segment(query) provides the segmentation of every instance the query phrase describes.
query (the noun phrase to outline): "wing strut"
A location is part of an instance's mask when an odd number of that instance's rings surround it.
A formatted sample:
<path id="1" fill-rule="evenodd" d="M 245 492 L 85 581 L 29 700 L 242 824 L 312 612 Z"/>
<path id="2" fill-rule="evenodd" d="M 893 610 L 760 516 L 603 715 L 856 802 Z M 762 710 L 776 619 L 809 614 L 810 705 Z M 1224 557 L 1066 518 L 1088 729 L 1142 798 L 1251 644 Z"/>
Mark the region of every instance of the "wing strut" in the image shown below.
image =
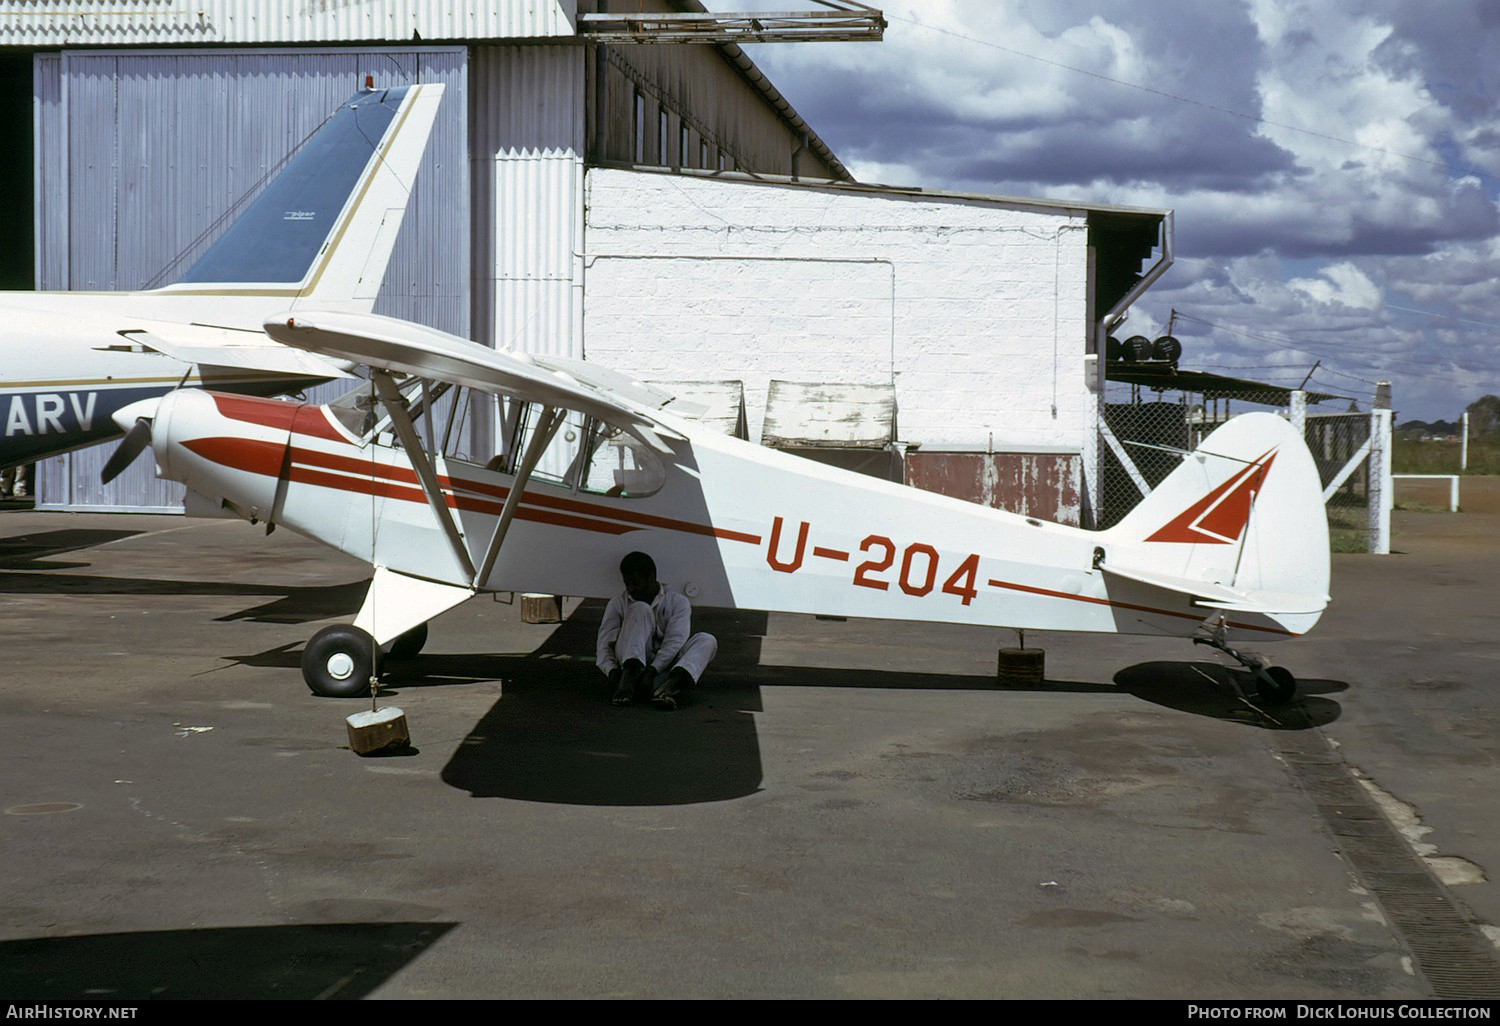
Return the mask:
<path id="1" fill-rule="evenodd" d="M 390 415 L 393 427 L 417 474 L 434 515 L 444 530 L 458 565 L 464 574 L 473 577 L 474 570 L 462 535 L 448 507 L 440 487 L 431 454 L 425 449 L 405 406 L 402 396 L 387 371 L 371 367 L 371 375 L 380 399 Z"/>
<path id="2" fill-rule="evenodd" d="M 526 485 L 541 456 L 565 418 L 566 410 L 547 406 L 542 408 L 537 424 L 524 452 L 500 516 L 480 567 L 473 577 L 472 586 L 478 590 L 491 573 L 502 543 L 517 510 Z"/>

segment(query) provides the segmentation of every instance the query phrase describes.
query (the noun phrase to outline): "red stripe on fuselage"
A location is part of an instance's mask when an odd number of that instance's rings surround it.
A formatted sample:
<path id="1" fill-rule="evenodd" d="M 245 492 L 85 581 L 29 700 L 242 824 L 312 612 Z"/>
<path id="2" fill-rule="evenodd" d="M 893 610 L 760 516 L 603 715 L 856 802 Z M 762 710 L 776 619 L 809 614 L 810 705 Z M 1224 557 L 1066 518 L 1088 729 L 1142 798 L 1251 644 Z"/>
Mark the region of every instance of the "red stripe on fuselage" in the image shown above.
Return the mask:
<path id="1" fill-rule="evenodd" d="M 368 477 L 349 477 L 303 466 L 293 466 L 290 479 L 295 483 L 312 485 L 361 494 L 425 504 L 426 498 L 424 491 L 389 480 L 378 480 Z M 527 508 L 524 504 L 516 512 L 516 519 L 520 520 L 614 535 L 624 534 L 640 528 Z M 475 512 L 499 516 L 504 504 L 443 492 L 446 506 L 465 512 Z"/>
<path id="2" fill-rule="evenodd" d="M 526 503 L 561 511 L 623 522 L 644 527 L 655 527 L 759 545 L 762 539 L 758 536 L 655 515 L 639 511 L 613 509 L 572 499 L 530 492 L 525 499 Z M 293 447 L 293 463 L 316 466 L 356 475 L 375 476 L 407 484 L 415 484 L 419 481 L 411 469 L 323 451 Z M 456 476 L 439 476 L 441 487 L 455 491 L 461 490 L 504 500 L 510 492 L 509 487 Z M 483 510 L 482 506 L 461 506 L 466 509 Z"/>
<path id="3" fill-rule="evenodd" d="M 256 474 L 273 477 L 279 476 L 285 446 L 276 442 L 229 437 L 217 437 L 185 441 L 183 447 L 214 463 Z"/>
<path id="4" fill-rule="evenodd" d="M 208 391 L 222 417 L 239 421 L 348 444 L 348 439 L 337 431 L 329 422 L 323 408 L 304 403 L 249 397 Z M 309 410 L 306 415 L 299 417 L 297 413 L 305 409 Z"/>
<path id="5" fill-rule="evenodd" d="M 426 498 L 414 470 L 334 453 L 292 446 L 290 478 L 293 482 L 425 504 Z M 534 493 L 526 495 L 516 517 L 521 520 L 615 535 L 653 527 L 758 544 L 760 537 L 634 511 L 618 511 L 587 503 Z M 275 443 L 224 437 L 193 440 L 184 446 L 205 458 L 231 468 L 274 477 L 280 474 L 283 447 Z M 508 487 L 460 478 L 438 477 L 447 507 L 498 516 L 510 491 Z"/>

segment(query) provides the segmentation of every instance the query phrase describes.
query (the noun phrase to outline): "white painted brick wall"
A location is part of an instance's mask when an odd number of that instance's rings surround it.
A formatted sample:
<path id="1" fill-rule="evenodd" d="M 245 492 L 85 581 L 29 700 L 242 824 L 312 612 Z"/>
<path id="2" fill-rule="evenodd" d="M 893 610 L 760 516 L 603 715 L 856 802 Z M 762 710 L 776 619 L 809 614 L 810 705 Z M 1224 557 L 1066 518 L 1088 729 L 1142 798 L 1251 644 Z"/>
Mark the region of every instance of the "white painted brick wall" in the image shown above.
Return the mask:
<path id="1" fill-rule="evenodd" d="M 899 436 L 931 450 L 949 448 L 1054 446 L 1082 450 L 1089 397 L 1082 374 L 1086 341 L 1086 226 L 1083 216 L 975 201 L 880 195 L 593 168 L 586 179 L 584 356 L 649 379 L 742 379 L 751 434 L 758 441 L 769 380 L 896 382 Z"/>

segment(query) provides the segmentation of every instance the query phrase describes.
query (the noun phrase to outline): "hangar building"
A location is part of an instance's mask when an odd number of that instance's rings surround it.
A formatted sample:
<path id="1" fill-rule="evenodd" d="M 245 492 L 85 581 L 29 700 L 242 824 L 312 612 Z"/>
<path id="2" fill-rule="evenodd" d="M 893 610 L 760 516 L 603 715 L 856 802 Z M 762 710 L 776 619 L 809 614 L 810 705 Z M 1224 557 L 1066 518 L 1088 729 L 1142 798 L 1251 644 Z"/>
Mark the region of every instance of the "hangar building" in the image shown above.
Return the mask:
<path id="1" fill-rule="evenodd" d="M 1100 474 L 1097 350 L 1105 329 L 1170 262 L 1171 212 L 859 184 L 737 44 L 759 38 L 732 17 L 709 18 L 697 0 L 517 0 L 437 4 L 414 0 L 137 0 L 0 1 L 0 69 L 9 83 L 33 91 L 33 118 L 6 123 L 12 152 L 32 153 L 6 170 L 7 217 L 31 233 L 35 264 L 8 267 L 5 288 L 142 289 L 169 283 L 211 243 L 276 164 L 369 77 L 377 87 L 443 81 L 448 89 L 376 310 L 502 347 L 582 357 L 673 387 L 708 404 L 749 438 L 953 495 L 1067 523 L 1090 523 Z M 37 475 L 44 509 L 179 509 L 180 485 L 154 481 L 144 460 L 106 487 L 97 478 L 111 445 L 47 461 Z M 694 42 L 662 43 L 672 26 Z"/>

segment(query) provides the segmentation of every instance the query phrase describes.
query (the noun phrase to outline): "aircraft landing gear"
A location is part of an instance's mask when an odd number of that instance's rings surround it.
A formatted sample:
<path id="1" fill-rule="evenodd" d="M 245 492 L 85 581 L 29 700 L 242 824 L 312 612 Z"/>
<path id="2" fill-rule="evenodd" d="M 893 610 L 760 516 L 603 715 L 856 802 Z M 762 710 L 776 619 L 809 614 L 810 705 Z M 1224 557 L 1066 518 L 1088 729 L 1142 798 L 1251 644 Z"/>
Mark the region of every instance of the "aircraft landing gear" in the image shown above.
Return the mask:
<path id="1" fill-rule="evenodd" d="M 308 642 L 301 659 L 301 667 L 305 681 L 313 693 L 326 697 L 360 697 L 369 695 L 376 647 L 373 638 L 363 630 L 348 625 L 334 625 L 321 630 Z"/>
<path id="2" fill-rule="evenodd" d="M 1229 655 L 1250 671 L 1258 696 L 1268 705 L 1283 705 L 1295 698 L 1297 683 L 1294 675 L 1283 667 L 1271 665 L 1261 656 L 1250 653 L 1242 653 L 1228 646 L 1224 640 L 1222 627 L 1218 627 L 1207 636 L 1197 636 L 1192 639 L 1195 644 L 1203 644 Z"/>
<path id="3" fill-rule="evenodd" d="M 1293 674 L 1283 667 L 1272 665 L 1256 670 L 1253 675 L 1259 696 L 1269 705 L 1282 705 L 1291 701 L 1295 696 L 1298 685 Z"/>
<path id="4" fill-rule="evenodd" d="M 423 623 L 402 634 L 391 643 L 389 654 L 393 659 L 408 659 L 413 658 L 421 652 L 428 638 L 428 629 L 427 624 Z"/>

